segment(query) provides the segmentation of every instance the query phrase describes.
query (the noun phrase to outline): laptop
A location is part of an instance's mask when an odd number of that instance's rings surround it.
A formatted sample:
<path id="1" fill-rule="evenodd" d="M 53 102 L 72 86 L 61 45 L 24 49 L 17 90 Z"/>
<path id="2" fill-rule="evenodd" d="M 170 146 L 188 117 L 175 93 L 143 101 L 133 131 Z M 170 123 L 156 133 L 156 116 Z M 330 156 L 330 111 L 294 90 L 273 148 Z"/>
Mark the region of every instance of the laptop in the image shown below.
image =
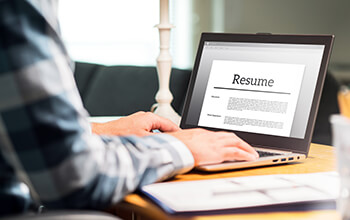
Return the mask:
<path id="1" fill-rule="evenodd" d="M 202 165 L 195 168 L 205 171 L 218 171 L 296 162 L 307 158 L 323 85 L 333 43 L 334 35 L 279 35 L 263 33 L 251 34 L 204 33 L 201 37 L 193 71 L 191 75 L 180 126 L 182 128 L 203 128 L 215 131 L 224 131 L 233 132 L 256 149 L 261 157 L 255 161 L 227 161 L 223 163 Z"/>

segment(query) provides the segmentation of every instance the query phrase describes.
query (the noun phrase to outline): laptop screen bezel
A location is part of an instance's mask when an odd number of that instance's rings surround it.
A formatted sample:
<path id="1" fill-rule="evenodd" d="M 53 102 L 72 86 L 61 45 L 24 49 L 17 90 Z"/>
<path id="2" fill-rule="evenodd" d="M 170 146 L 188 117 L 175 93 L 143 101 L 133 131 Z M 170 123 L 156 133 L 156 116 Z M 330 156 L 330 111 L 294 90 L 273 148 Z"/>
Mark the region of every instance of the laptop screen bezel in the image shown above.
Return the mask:
<path id="1" fill-rule="evenodd" d="M 330 57 L 330 52 L 333 44 L 334 36 L 332 35 L 293 35 L 271 34 L 239 34 L 217 33 L 202 33 L 192 73 L 190 79 L 182 115 L 180 127 L 184 129 L 193 128 L 204 128 L 209 130 L 234 132 L 238 136 L 253 146 L 257 146 L 267 148 L 287 151 L 291 151 L 295 153 L 300 153 L 308 155 L 310 145 L 317 113 L 326 73 L 326 72 Z M 186 124 L 188 112 L 192 97 L 193 91 L 204 46 L 204 42 L 219 42 L 260 43 L 298 44 L 313 45 L 324 45 L 324 50 L 319 71 L 315 90 L 310 111 L 304 138 L 298 138 L 269 135 L 222 129 L 206 127 L 196 125 Z"/>

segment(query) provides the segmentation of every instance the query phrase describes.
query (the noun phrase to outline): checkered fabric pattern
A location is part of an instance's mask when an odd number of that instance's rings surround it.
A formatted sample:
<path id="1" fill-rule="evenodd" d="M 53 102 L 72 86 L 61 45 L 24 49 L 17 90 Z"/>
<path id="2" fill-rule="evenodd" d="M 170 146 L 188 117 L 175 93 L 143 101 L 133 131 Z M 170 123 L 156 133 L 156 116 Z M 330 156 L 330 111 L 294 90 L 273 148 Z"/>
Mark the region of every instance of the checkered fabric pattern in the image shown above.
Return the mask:
<path id="1" fill-rule="evenodd" d="M 50 209 L 102 209 L 121 200 L 124 196 L 143 185 L 155 182 L 189 170 L 193 167 L 193 158 L 190 152 L 182 142 L 166 134 L 153 135 L 141 138 L 134 136 L 125 137 L 92 135 L 88 118 L 88 114 L 83 105 L 74 81 L 71 62 L 59 35 L 57 16 L 57 2 L 49 0 L 0 0 L 0 205 L 0 214 L 25 212 L 32 201 L 44 205 Z"/>

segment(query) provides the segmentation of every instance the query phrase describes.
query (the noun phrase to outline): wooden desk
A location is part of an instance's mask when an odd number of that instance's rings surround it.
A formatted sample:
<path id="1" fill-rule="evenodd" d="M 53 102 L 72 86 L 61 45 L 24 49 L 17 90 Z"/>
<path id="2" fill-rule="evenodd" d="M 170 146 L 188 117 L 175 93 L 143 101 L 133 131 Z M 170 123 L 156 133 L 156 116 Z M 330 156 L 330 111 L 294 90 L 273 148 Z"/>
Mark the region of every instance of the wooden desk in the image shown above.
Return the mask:
<path id="1" fill-rule="evenodd" d="M 121 217 L 127 219 L 135 219 L 139 220 L 144 219 L 183 219 L 200 220 L 213 219 L 217 220 L 226 219 L 238 219 L 242 220 L 259 219 L 274 219 L 278 220 L 285 219 L 291 220 L 312 219 L 316 219 L 333 220 L 340 219 L 340 217 L 335 210 L 319 210 L 309 211 L 287 212 L 273 212 L 265 213 L 243 214 L 206 215 L 198 216 L 172 216 L 165 213 L 157 206 L 145 198 L 137 194 L 131 194 L 124 199 L 124 201 L 118 204 L 113 208 L 112 212 Z M 217 173 L 205 173 L 193 171 L 183 175 L 179 175 L 170 181 L 182 181 L 208 179 L 230 177 L 237 177 L 257 175 L 280 174 L 294 174 L 320 172 L 333 171 L 335 170 L 335 157 L 334 148 L 329 146 L 314 144 L 312 144 L 310 150 L 309 158 L 302 162 L 297 162 L 285 165 L 264 167 L 236 171 L 232 171 Z"/>

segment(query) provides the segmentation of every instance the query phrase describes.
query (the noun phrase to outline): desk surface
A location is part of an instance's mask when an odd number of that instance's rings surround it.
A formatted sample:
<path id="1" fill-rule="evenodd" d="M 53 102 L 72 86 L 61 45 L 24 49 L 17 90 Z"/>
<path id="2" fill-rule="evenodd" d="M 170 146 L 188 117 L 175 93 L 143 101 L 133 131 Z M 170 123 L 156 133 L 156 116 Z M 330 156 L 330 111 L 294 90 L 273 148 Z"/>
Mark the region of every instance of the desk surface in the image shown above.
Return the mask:
<path id="1" fill-rule="evenodd" d="M 287 212 L 256 213 L 252 214 L 235 214 L 191 216 L 172 216 L 165 213 L 157 206 L 145 198 L 137 194 L 131 194 L 124 199 L 124 201 L 116 205 L 111 211 L 124 218 L 128 218 L 131 215 L 137 219 L 193 219 L 198 220 L 215 219 L 240 219 L 244 220 L 253 219 L 274 219 L 278 220 L 283 219 L 297 220 L 306 219 L 323 219 L 327 220 L 331 219 L 335 220 L 340 218 L 335 210 L 319 210 L 309 211 Z M 230 177 L 237 177 L 257 175 L 280 174 L 294 174 L 320 172 L 333 171 L 335 170 L 335 157 L 334 148 L 329 146 L 315 144 L 311 144 L 309 157 L 305 161 L 292 163 L 284 165 L 264 167 L 234 171 L 215 173 L 206 173 L 194 171 L 186 174 L 176 176 L 176 177 L 170 181 L 182 181 L 208 179 Z"/>

